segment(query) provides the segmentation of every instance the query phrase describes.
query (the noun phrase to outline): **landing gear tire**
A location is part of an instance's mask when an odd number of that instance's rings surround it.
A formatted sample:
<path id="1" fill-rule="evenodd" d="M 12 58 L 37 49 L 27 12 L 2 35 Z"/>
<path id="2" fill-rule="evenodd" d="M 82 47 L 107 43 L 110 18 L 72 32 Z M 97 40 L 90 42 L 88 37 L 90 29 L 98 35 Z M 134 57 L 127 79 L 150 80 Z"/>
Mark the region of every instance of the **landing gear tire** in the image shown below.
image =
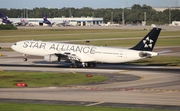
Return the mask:
<path id="1" fill-rule="evenodd" d="M 71 63 L 70 68 L 73 68 L 73 64 L 72 65 Z"/>
<path id="2" fill-rule="evenodd" d="M 23 58 L 23 61 L 27 61 L 27 58 Z"/>
<path id="3" fill-rule="evenodd" d="M 27 61 L 27 55 L 25 54 L 23 54 L 23 58 L 24 56 L 23 61 Z"/>
<path id="4" fill-rule="evenodd" d="M 95 63 L 91 63 L 90 62 L 89 67 L 95 67 L 97 65 Z"/>
<path id="5" fill-rule="evenodd" d="M 95 67 L 96 65 L 96 63 L 86 62 L 88 63 L 82 63 L 82 66 L 83 68 L 88 67 Z"/>
<path id="6" fill-rule="evenodd" d="M 78 68 L 80 66 L 77 64 L 72 64 L 71 63 L 70 68 Z"/>

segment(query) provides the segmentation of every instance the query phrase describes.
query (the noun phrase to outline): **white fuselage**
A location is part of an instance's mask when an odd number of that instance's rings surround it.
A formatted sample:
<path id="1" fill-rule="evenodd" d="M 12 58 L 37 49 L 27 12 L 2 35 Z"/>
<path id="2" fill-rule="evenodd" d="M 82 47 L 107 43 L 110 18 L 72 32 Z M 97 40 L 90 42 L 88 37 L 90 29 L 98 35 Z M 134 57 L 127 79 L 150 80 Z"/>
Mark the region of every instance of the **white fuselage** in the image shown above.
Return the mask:
<path id="1" fill-rule="evenodd" d="M 12 49 L 18 52 L 29 55 L 43 56 L 53 54 L 61 54 L 63 55 L 68 53 L 76 55 L 80 60 L 80 62 L 95 62 L 114 63 L 118 63 L 127 62 L 144 58 L 146 57 L 140 57 L 139 54 L 141 51 L 132 50 L 128 49 L 123 49 L 107 47 L 102 47 L 86 45 L 71 44 L 63 43 L 46 42 L 38 41 L 19 41 L 21 42 L 16 42 L 13 46 L 12 44 Z M 151 54 L 151 56 L 155 56 L 159 54 L 154 52 L 149 51 L 142 51 L 149 54 Z"/>

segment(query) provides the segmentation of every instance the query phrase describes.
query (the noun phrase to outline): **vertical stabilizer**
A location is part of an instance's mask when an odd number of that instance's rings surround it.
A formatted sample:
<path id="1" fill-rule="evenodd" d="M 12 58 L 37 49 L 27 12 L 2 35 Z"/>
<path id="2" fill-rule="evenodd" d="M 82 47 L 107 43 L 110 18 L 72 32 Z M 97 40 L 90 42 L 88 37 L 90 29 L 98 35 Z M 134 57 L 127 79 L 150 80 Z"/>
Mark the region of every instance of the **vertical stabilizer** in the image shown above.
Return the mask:
<path id="1" fill-rule="evenodd" d="M 134 50 L 147 51 L 152 51 L 156 42 L 158 37 L 161 30 L 161 28 L 153 28 L 139 43 L 135 46 L 132 48 L 130 48 Z"/>
<path id="2" fill-rule="evenodd" d="M 48 24 L 50 26 L 52 26 L 51 22 L 50 22 L 44 14 L 45 13 L 42 13 L 43 19 L 43 23 Z"/>

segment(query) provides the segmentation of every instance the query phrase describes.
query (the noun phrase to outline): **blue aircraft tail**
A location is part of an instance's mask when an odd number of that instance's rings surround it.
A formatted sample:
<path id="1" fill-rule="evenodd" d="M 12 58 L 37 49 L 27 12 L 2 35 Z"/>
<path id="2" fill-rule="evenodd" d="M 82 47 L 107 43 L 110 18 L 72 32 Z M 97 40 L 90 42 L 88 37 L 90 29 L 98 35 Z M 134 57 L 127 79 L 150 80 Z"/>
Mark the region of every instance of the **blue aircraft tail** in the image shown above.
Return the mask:
<path id="1" fill-rule="evenodd" d="M 51 22 L 50 22 L 44 14 L 45 13 L 42 13 L 43 21 L 43 23 L 48 24 L 50 26 L 52 26 Z"/>
<path id="2" fill-rule="evenodd" d="M 3 12 L 1 12 L 1 17 L 3 20 L 7 19 L 7 18 Z"/>
<path id="3" fill-rule="evenodd" d="M 153 28 L 139 43 L 135 46 L 130 49 L 142 51 L 152 51 L 154 47 L 156 42 L 161 30 L 161 28 Z"/>
<path id="4" fill-rule="evenodd" d="M 48 21 L 46 16 L 45 16 L 43 12 L 42 15 L 44 21 Z"/>
<path id="5" fill-rule="evenodd" d="M 10 22 L 10 19 L 9 21 L 7 17 L 2 11 L 1 14 L 1 18 L 3 23 L 7 24 L 11 24 L 13 22 Z"/>

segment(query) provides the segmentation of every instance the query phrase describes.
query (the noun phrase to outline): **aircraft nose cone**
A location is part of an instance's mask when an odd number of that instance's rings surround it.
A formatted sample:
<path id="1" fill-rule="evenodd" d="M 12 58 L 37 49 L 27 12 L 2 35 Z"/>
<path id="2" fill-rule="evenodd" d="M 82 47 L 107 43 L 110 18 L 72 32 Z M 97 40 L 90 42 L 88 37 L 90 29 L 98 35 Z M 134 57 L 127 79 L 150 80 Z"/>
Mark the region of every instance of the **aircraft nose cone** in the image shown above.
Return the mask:
<path id="1" fill-rule="evenodd" d="M 14 45 L 12 45 L 11 48 L 12 49 L 14 50 Z"/>
<path id="2" fill-rule="evenodd" d="M 15 50 L 16 44 L 16 43 L 12 45 L 11 48 L 11 49 Z"/>

